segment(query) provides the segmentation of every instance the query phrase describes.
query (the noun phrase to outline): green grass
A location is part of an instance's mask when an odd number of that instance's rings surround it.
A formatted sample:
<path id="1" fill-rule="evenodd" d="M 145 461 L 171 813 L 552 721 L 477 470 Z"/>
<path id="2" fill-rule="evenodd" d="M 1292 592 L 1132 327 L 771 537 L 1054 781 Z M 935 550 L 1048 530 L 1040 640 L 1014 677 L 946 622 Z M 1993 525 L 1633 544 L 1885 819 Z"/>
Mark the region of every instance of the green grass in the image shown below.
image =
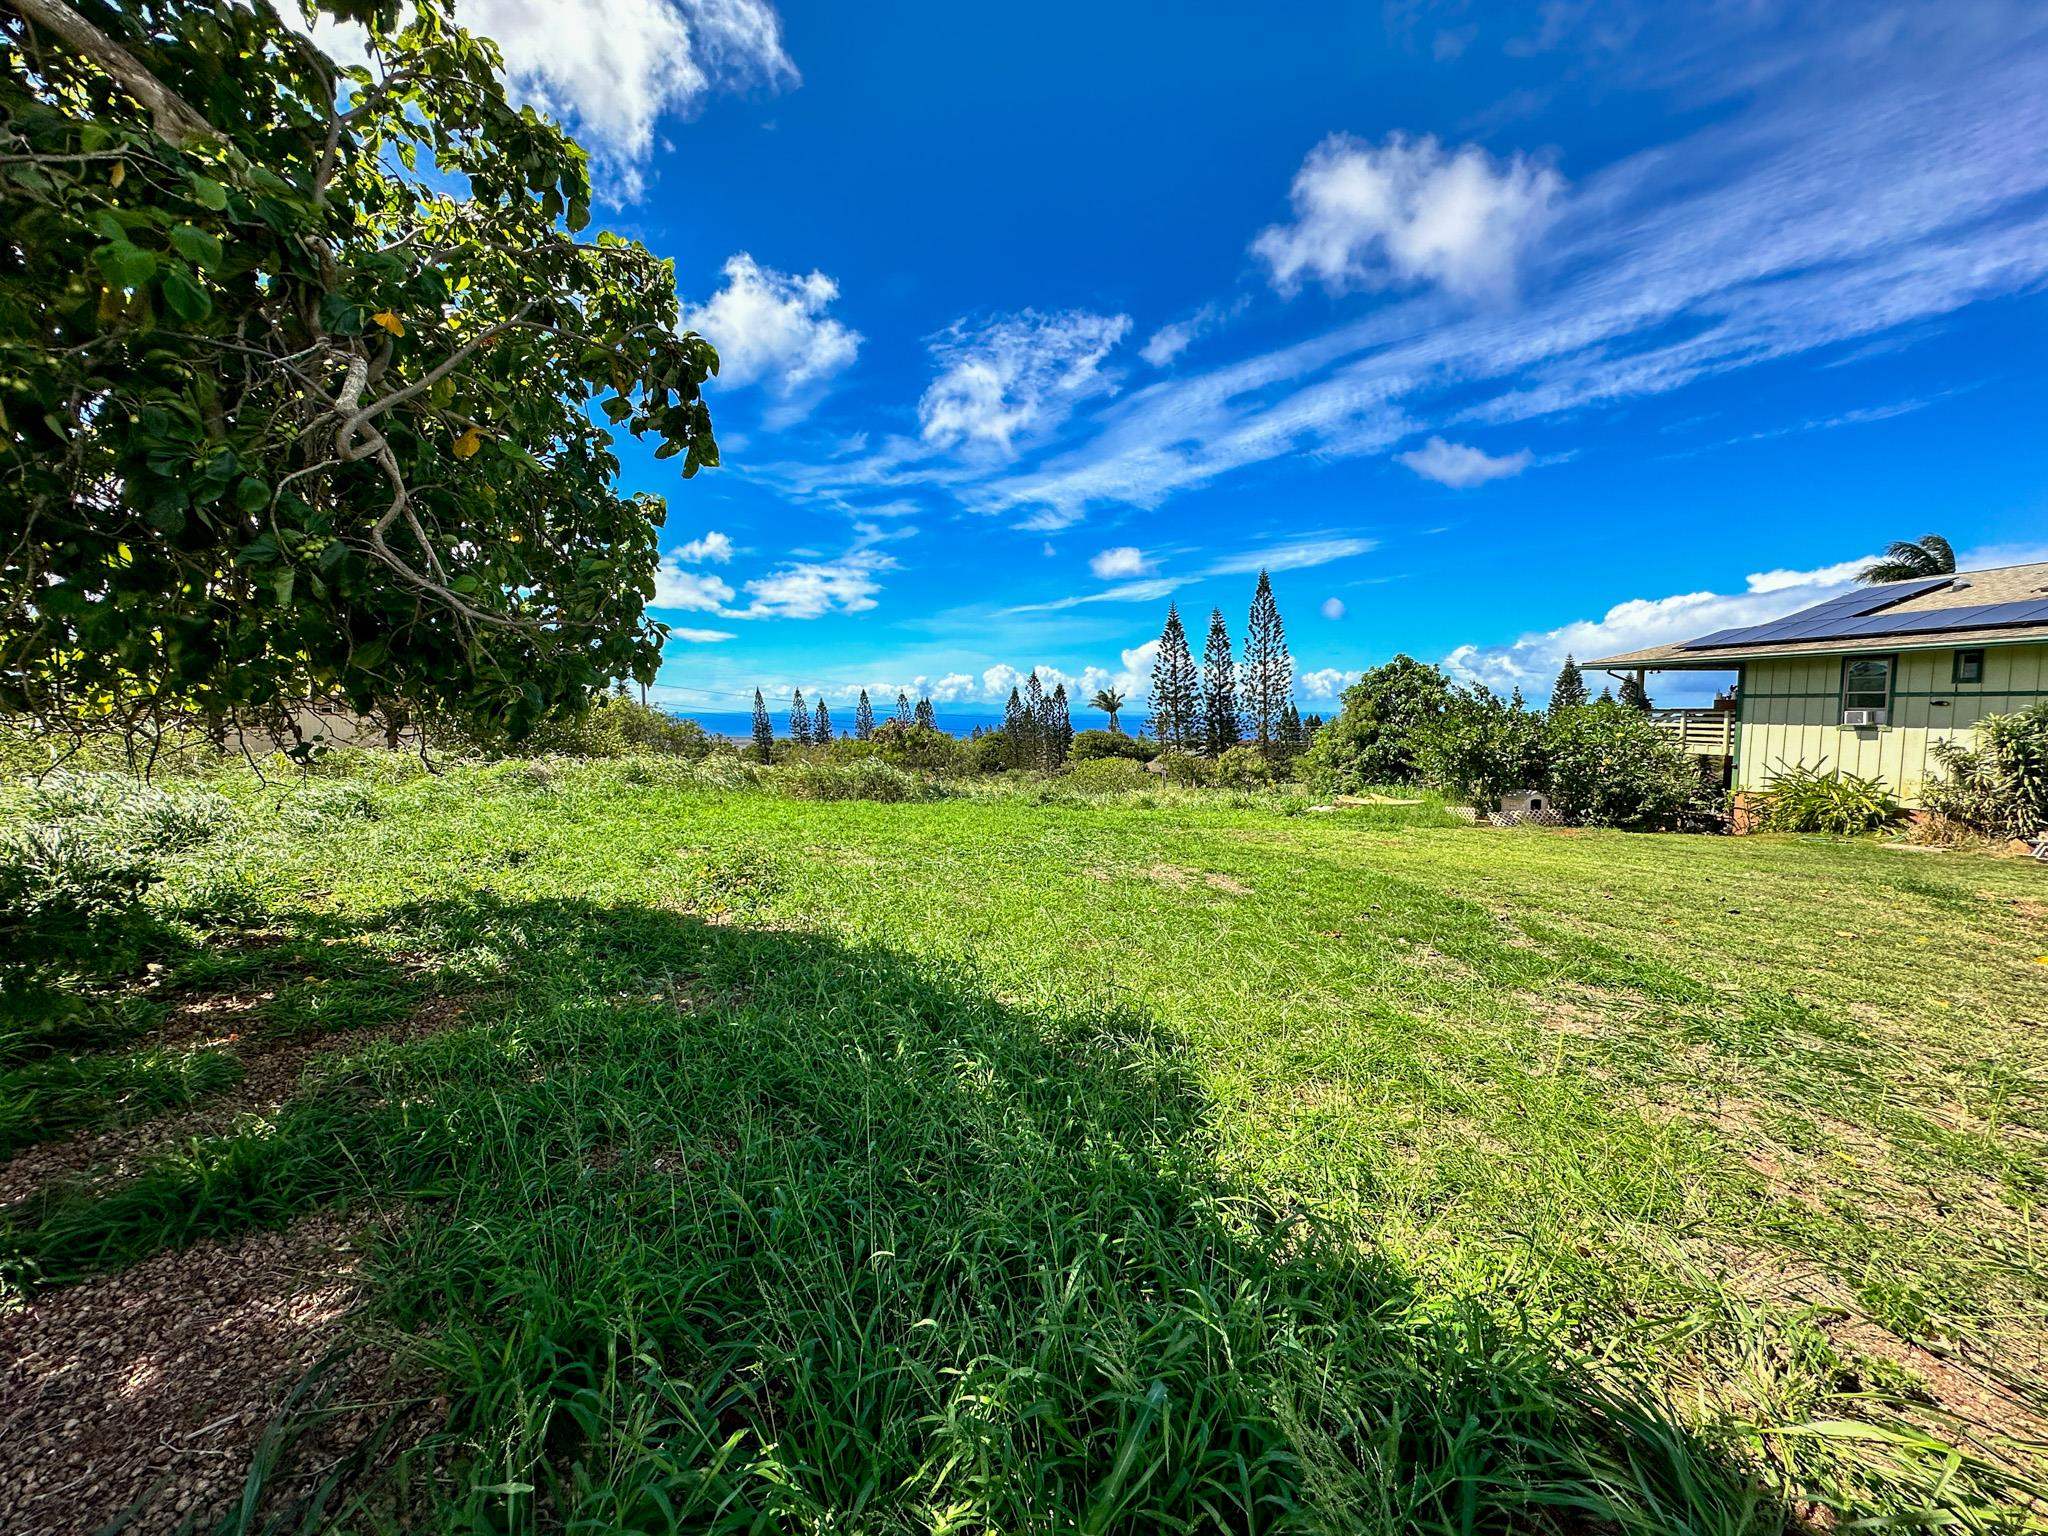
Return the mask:
<path id="1" fill-rule="evenodd" d="M 1825 839 L 1712 839 L 1471 829 L 1429 804 L 1295 815 L 1302 801 L 1161 792 L 1088 800 L 1010 792 L 901 805 L 718 791 L 631 764 L 511 766 L 371 787 L 355 808 L 296 816 L 242 790 L 240 826 L 179 857 L 157 898 L 172 990 L 276 983 L 277 1028 L 345 1028 L 438 993 L 470 998 L 461 1026 L 409 1044 L 378 1043 L 322 1067 L 274 1122 L 167 1154 L 123 1184 L 61 1187 L 0 1229 L 0 1264 L 32 1287 L 336 1201 L 398 1218 L 374 1265 L 377 1320 L 449 1406 L 398 1480 L 292 1518 L 370 1528 L 787 1531 L 1774 1529 L 1813 1509 L 1876 1526 L 2018 1529 L 2038 1487 L 2048 1300 L 2036 1223 L 2048 1135 L 2048 894 L 2031 865 Z"/>

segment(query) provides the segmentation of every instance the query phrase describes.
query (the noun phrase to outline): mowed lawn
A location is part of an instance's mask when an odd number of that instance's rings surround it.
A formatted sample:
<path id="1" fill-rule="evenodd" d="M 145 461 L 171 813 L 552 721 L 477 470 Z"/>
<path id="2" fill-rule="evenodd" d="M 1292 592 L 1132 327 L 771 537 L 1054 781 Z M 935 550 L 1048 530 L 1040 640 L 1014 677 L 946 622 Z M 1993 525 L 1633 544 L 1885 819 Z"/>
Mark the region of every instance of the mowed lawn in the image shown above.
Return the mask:
<path id="1" fill-rule="evenodd" d="M 362 1221 L 367 1301 L 351 1336 L 388 1355 L 404 1455 L 330 1491 L 317 1520 L 357 1528 L 795 1531 L 1765 1529 L 1866 1520 L 1984 1530 L 2032 1522 L 2047 1446 L 2048 1263 L 2037 1213 L 2048 1171 L 2048 871 L 2026 862 L 1823 839 L 1673 837 L 1468 827 L 1430 805 L 1317 812 L 1214 796 L 1079 802 L 1016 792 L 891 806 L 701 788 L 627 765 L 509 765 L 336 794 L 304 814 L 245 788 L 240 825 L 179 857 L 140 971 L 99 983 L 153 1021 L 230 999 L 241 1037 L 333 1041 L 282 1108 L 46 1184 L 0 1219 L 9 1272 L 36 1293 L 173 1247 L 338 1210 Z M 147 1094 L 71 1116 L 143 1115 Z"/>

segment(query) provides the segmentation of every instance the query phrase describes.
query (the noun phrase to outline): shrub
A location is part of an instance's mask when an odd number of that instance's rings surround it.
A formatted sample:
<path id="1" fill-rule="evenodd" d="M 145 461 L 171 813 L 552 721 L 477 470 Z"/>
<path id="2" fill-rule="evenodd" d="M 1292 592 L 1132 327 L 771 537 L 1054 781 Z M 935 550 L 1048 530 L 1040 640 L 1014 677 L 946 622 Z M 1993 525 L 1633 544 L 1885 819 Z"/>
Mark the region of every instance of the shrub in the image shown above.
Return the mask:
<path id="1" fill-rule="evenodd" d="M 2048 702 L 2018 713 L 1984 717 L 1977 723 L 1973 747 L 1954 741 L 1934 744 L 1931 752 L 1945 772 L 1945 777 L 1926 786 L 1926 807 L 1939 816 L 1968 825 L 1996 838 L 2031 838 L 2048 826 Z"/>
<path id="2" fill-rule="evenodd" d="M 1161 768 L 1166 782 L 1179 787 L 1196 787 L 1212 782 L 1213 766 L 1200 757 L 1177 750 L 1168 750 L 1156 759 Z"/>
<path id="3" fill-rule="evenodd" d="M 959 741 L 931 726 L 919 724 L 905 725 L 893 719 L 877 729 L 874 739 L 876 750 L 885 762 L 898 768 L 918 772 L 946 774 L 960 771 L 964 765 L 964 755 Z"/>
<path id="4" fill-rule="evenodd" d="M 1254 745 L 1239 745 L 1227 749 L 1216 759 L 1213 770 L 1214 782 L 1223 787 L 1233 789 L 1246 789 L 1270 786 L 1277 778 L 1274 766 Z"/>
<path id="5" fill-rule="evenodd" d="M 934 781 L 873 758 L 849 763 L 801 762 L 789 765 L 777 773 L 773 783 L 790 798 L 818 801 L 868 800 L 882 802 L 909 802 L 943 798 L 944 791 Z"/>
<path id="6" fill-rule="evenodd" d="M 1831 773 L 1802 766 L 1781 767 L 1768 788 L 1758 799 L 1759 824 L 1767 830 L 1792 832 L 1854 835 L 1875 831 L 1898 820 L 1903 810 L 1882 781 L 1837 771 Z"/>
<path id="7" fill-rule="evenodd" d="M 1148 762 L 1157 754 L 1157 744 L 1144 738 L 1105 730 L 1085 730 L 1075 734 L 1069 755 L 1074 762 L 1104 759 L 1122 759 L 1141 763 Z"/>
<path id="8" fill-rule="evenodd" d="M 1148 773 L 1142 764 L 1123 757 L 1101 757 L 1069 762 L 1062 776 L 1062 783 L 1075 793 L 1091 795 L 1133 792 L 1148 788 L 1154 783 L 1154 776 Z"/>
<path id="9" fill-rule="evenodd" d="M 711 738 L 696 722 L 682 719 L 616 694 L 596 698 L 582 714 L 544 725 L 525 747 L 534 753 L 593 758 L 610 758 L 634 755 L 660 755 L 696 759 L 708 755 L 712 748 Z"/>
<path id="10" fill-rule="evenodd" d="M 1455 696 L 1449 680 L 1436 668 L 1398 654 L 1391 662 L 1367 672 L 1344 693 L 1341 712 L 1318 730 L 1302 760 L 1302 773 L 1320 794 L 1359 793 L 1371 786 L 1414 782 L 1421 774 L 1418 737 L 1426 725 L 1451 707 Z"/>
<path id="11" fill-rule="evenodd" d="M 1559 813 L 1576 824 L 1643 830 L 1702 829 L 1722 823 L 1721 795 L 1707 784 L 1700 765 L 1638 709 L 1611 701 L 1554 710 L 1543 722 L 1541 740 L 1545 769 L 1542 781 Z"/>
<path id="12" fill-rule="evenodd" d="M 1010 745 L 1006 736 L 999 730 L 969 740 L 961 745 L 960 760 L 965 771 L 974 774 L 985 775 L 1003 773 L 1009 766 Z"/>
<path id="13" fill-rule="evenodd" d="M 1423 782 L 1475 805 L 1491 805 L 1503 794 L 1540 785 L 1544 782 L 1543 718 L 1517 709 L 1477 684 L 1450 694 L 1443 710 L 1420 719 L 1407 739 L 1414 755 L 1415 771 Z"/>

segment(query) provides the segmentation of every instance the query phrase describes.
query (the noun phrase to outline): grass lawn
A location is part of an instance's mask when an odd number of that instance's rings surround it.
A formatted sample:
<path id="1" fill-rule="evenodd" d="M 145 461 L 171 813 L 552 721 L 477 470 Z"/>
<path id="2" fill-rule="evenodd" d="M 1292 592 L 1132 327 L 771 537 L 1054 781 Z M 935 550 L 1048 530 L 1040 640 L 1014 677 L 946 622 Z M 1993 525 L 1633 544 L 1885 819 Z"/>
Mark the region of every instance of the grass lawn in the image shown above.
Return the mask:
<path id="1" fill-rule="evenodd" d="M 888 806 L 703 788 L 629 765 L 507 765 L 403 783 L 235 796 L 235 824 L 174 861 L 151 927 L 98 980 L 98 1021 L 0 1078 L 0 1147 L 28 1159 L 84 1124 L 89 1153 L 0 1213 L 0 1264 L 25 1296 L 188 1244 L 341 1210 L 364 1221 L 366 1306 L 356 1336 L 388 1356 L 411 1450 L 292 1519 L 360 1528 L 789 1531 L 1781 1529 L 1788 1521 L 1993 1530 L 2036 1521 L 2048 1430 L 2048 1267 L 2036 1221 L 2048 1169 L 2048 877 L 2032 864 L 1821 839 L 1724 839 L 1470 828 L 1430 805 L 1305 814 L 1220 797 L 1049 802 L 1022 792 Z M 237 1071 L 214 1033 L 170 1026 L 233 1009 L 232 1040 L 356 1041 L 346 1054 L 312 1057 L 282 1105 L 92 1168 L 91 1141 L 206 1102 Z M 300 1421 L 287 1417 L 259 1455 L 283 1461 Z"/>

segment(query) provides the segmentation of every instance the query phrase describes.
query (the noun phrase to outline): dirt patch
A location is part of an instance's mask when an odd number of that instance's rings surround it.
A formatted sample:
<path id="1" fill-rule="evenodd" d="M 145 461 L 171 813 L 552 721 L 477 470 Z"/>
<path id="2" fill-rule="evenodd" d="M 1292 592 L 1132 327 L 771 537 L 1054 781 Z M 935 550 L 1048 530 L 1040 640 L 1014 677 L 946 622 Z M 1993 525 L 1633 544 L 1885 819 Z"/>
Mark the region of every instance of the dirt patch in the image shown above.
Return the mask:
<path id="1" fill-rule="evenodd" d="M 139 1504 L 139 1514 L 123 1530 L 136 1536 L 211 1526 L 241 1495 L 254 1448 L 305 1372 L 350 1339 L 350 1318 L 360 1301 L 360 1220 L 319 1214 L 287 1229 L 155 1256 L 126 1270 L 40 1295 L 22 1310 L 0 1318 L 0 1530 L 58 1536 L 87 1536 Z M 389 1363 L 379 1350 L 362 1350 L 340 1369 L 335 1409 L 316 1434 L 312 1460 L 329 1463 L 391 1414 L 389 1405 L 363 1400 Z"/>
<path id="2" fill-rule="evenodd" d="M 1176 889 L 1189 889 L 1198 883 L 1227 894 L 1240 896 L 1252 894 L 1252 887 L 1233 877 L 1215 872 L 1202 872 L 1160 862 L 1139 871 L 1142 878 Z"/>
<path id="3" fill-rule="evenodd" d="M 86 1128 L 69 1137 L 23 1148 L 0 1167 L 0 1210 L 26 1199 L 59 1177 L 95 1170 L 113 1178 L 127 1175 L 149 1156 L 190 1141 L 225 1134 L 243 1117 L 272 1115 L 295 1093 L 308 1066 L 320 1058 L 386 1041 L 407 1042 L 455 1026 L 467 1012 L 468 1000 L 450 997 L 432 999 L 404 1020 L 371 1028 L 279 1041 L 228 1036 L 208 1043 L 231 1049 L 243 1065 L 244 1075 L 236 1084 L 192 1110 L 124 1126 Z"/>

